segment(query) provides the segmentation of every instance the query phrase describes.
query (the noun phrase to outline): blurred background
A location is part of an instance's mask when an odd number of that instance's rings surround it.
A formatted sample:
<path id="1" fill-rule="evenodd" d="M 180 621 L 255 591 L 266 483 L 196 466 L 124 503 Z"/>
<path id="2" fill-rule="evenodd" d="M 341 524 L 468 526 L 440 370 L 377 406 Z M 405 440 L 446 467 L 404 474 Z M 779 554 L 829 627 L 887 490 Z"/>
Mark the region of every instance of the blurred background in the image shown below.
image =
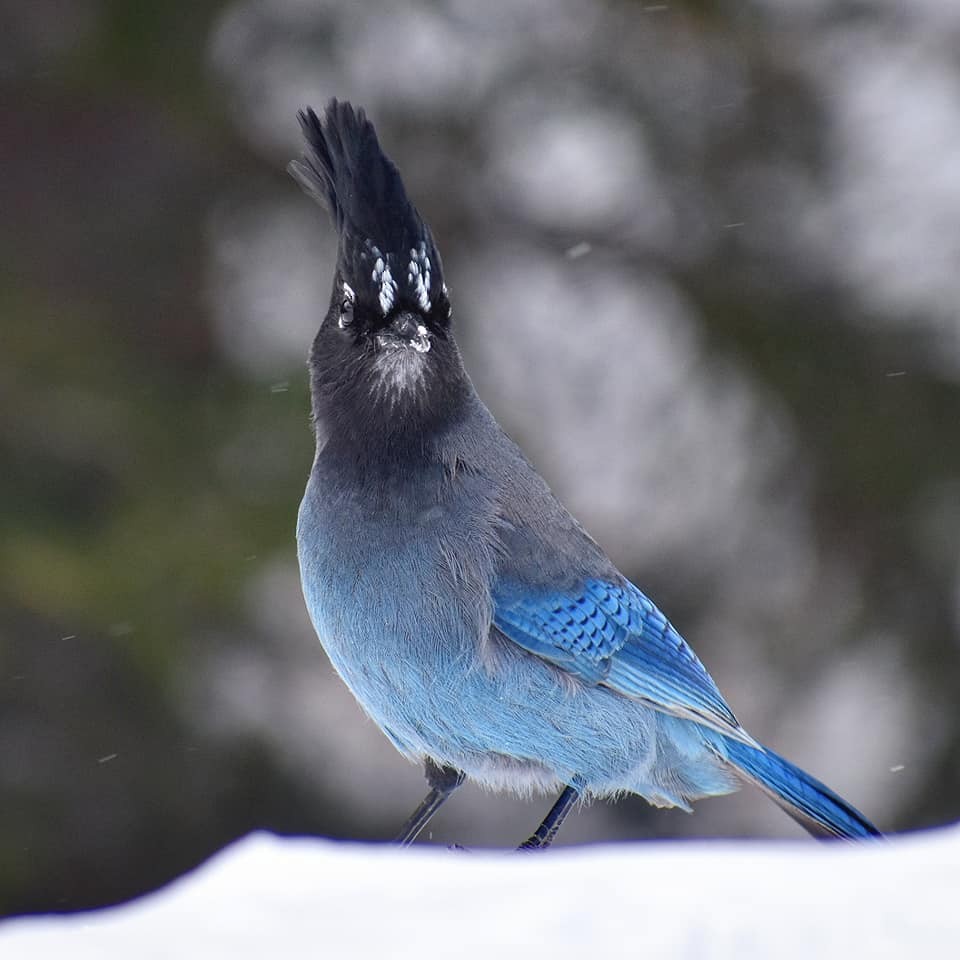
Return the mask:
<path id="1" fill-rule="evenodd" d="M 691 641 L 749 730 L 837 788 L 886 830 L 922 829 L 960 816 L 960 6 L 950 0 L 744 0 L 644 3 L 625 0 L 409 0 L 395 4 L 318 0 L 0 0 L 0 912 L 73 909 L 119 901 L 163 884 L 250 829 L 387 840 L 426 791 L 420 770 L 400 758 L 340 685 L 311 631 L 300 594 L 292 529 L 312 456 L 304 357 L 329 298 L 335 244 L 326 219 L 284 172 L 300 148 L 295 110 L 340 95 L 366 107 L 443 251 L 459 339 L 479 391 L 575 514 Z M 748 792 L 699 803 L 695 815 L 653 810 L 637 799 L 592 806 L 567 822 L 561 842 L 701 836 L 801 837 L 799 829 L 762 796 Z M 527 836 L 551 803 L 489 796 L 467 787 L 439 815 L 426 842 L 508 846 Z"/>

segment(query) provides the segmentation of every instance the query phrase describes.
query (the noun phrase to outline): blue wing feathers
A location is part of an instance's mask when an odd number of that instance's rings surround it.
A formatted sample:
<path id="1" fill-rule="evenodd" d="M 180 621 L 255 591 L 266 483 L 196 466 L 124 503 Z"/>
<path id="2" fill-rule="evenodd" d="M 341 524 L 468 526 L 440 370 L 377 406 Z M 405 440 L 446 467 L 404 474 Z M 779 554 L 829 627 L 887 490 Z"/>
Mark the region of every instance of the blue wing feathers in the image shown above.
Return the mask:
<path id="1" fill-rule="evenodd" d="M 661 711 L 694 721 L 723 735 L 714 740 L 716 755 L 746 779 L 760 787 L 791 816 L 815 836 L 851 839 L 879 836 L 879 831 L 857 810 L 822 783 L 752 739 L 741 727 L 699 659 L 660 611 L 640 590 L 628 582 L 620 584 L 590 579 L 576 589 L 549 593 L 516 583 L 499 585 L 494 592 L 494 623 L 504 635 L 523 648 L 561 666 L 588 683 L 603 684 L 629 697 L 640 698 Z"/>
<path id="2" fill-rule="evenodd" d="M 701 662 L 655 605 L 636 586 L 589 579 L 577 590 L 552 593 L 530 591 L 519 584 L 500 584 L 494 592 L 494 622 L 498 629 L 516 644 L 559 665 L 588 682 L 602 683 L 624 694 L 646 700 L 659 709 L 687 717 L 749 743 L 755 742 L 744 732 Z"/>

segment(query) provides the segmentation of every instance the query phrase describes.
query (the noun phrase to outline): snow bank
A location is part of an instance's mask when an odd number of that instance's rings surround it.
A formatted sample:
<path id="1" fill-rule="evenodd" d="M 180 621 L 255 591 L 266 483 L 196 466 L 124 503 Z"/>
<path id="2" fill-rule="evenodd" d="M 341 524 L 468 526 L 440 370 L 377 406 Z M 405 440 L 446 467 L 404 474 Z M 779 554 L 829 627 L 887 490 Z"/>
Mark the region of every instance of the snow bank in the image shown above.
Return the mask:
<path id="1" fill-rule="evenodd" d="M 107 960 L 291 958 L 418 958 L 439 953 L 470 960 L 499 947 L 506 956 L 559 959 L 608 956 L 717 958 L 952 957 L 960 939 L 960 827 L 870 844 L 662 842 L 560 850 L 538 854 L 452 852 L 432 846 L 408 850 L 255 834 L 243 839 L 165 889 L 124 906 L 84 914 L 19 918 L 0 924 L 0 956 L 5 960 Z"/>

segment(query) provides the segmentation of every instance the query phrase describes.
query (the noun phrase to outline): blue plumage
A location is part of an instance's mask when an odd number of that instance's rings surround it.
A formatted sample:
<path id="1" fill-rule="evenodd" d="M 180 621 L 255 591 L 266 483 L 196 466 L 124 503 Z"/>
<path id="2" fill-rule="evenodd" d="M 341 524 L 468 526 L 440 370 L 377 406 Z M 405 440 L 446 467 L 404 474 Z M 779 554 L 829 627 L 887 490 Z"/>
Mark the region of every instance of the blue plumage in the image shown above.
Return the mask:
<path id="1" fill-rule="evenodd" d="M 877 836 L 877 830 L 860 812 L 819 781 L 767 748 L 737 742 L 727 744 L 727 758 L 744 774 L 815 836 L 853 839 Z"/>
<path id="2" fill-rule="evenodd" d="M 743 731 L 700 660 L 658 609 L 638 588 L 626 581 L 621 586 L 589 578 L 578 592 L 532 594 L 523 583 L 497 584 L 492 592 L 495 606 L 494 623 L 507 637 L 530 651 L 555 662 L 591 683 L 600 683 L 628 696 L 640 698 L 670 713 L 698 721 L 717 730 L 753 742 Z"/>
<path id="3" fill-rule="evenodd" d="M 451 312 L 439 254 L 364 114 L 334 100 L 321 120 L 310 110 L 301 117 L 310 150 L 293 169 L 301 184 L 331 210 L 341 241 L 330 307 L 313 344 L 309 368 L 317 452 L 298 517 L 297 540 L 304 593 L 311 619 L 331 661 L 357 699 L 402 753 L 425 763 L 431 790 L 401 835 L 409 843 L 465 775 L 490 787 L 524 792 L 563 789 L 554 809 L 526 846 L 548 845 L 576 797 L 635 792 L 655 805 L 688 808 L 693 800 L 734 791 L 743 781 L 758 784 L 814 835 L 853 838 L 877 834 L 868 821 L 829 789 L 756 742 L 740 725 L 700 660 L 654 604 L 622 575 L 558 500 L 475 394 L 450 331 Z"/>

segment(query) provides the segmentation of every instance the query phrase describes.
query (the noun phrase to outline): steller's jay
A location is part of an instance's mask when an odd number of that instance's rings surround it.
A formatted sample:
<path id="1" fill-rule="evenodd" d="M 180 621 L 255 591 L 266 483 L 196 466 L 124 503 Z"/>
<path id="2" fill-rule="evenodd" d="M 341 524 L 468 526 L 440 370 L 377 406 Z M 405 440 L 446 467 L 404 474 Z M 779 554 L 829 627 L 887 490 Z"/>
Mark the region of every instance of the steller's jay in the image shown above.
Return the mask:
<path id="1" fill-rule="evenodd" d="M 689 808 L 692 801 L 755 783 L 814 836 L 853 839 L 880 835 L 865 817 L 830 789 L 753 739 L 741 726 L 699 659 L 654 604 L 618 570 L 555 496 L 480 400 L 464 368 L 451 328 L 451 306 L 437 248 L 363 111 L 333 99 L 320 120 L 311 108 L 298 115 L 308 149 L 289 169 L 304 190 L 329 211 L 339 235 L 338 256 L 330 306 L 313 343 L 309 367 L 316 454 L 298 516 L 297 541 L 303 589 L 313 625 L 336 670 L 361 704 L 403 755 L 423 761 L 430 790 L 397 839 L 409 844 L 465 776 L 494 789 L 562 792 L 549 814 L 523 848 L 547 847 L 577 798 L 635 792 L 655 806 Z"/>

